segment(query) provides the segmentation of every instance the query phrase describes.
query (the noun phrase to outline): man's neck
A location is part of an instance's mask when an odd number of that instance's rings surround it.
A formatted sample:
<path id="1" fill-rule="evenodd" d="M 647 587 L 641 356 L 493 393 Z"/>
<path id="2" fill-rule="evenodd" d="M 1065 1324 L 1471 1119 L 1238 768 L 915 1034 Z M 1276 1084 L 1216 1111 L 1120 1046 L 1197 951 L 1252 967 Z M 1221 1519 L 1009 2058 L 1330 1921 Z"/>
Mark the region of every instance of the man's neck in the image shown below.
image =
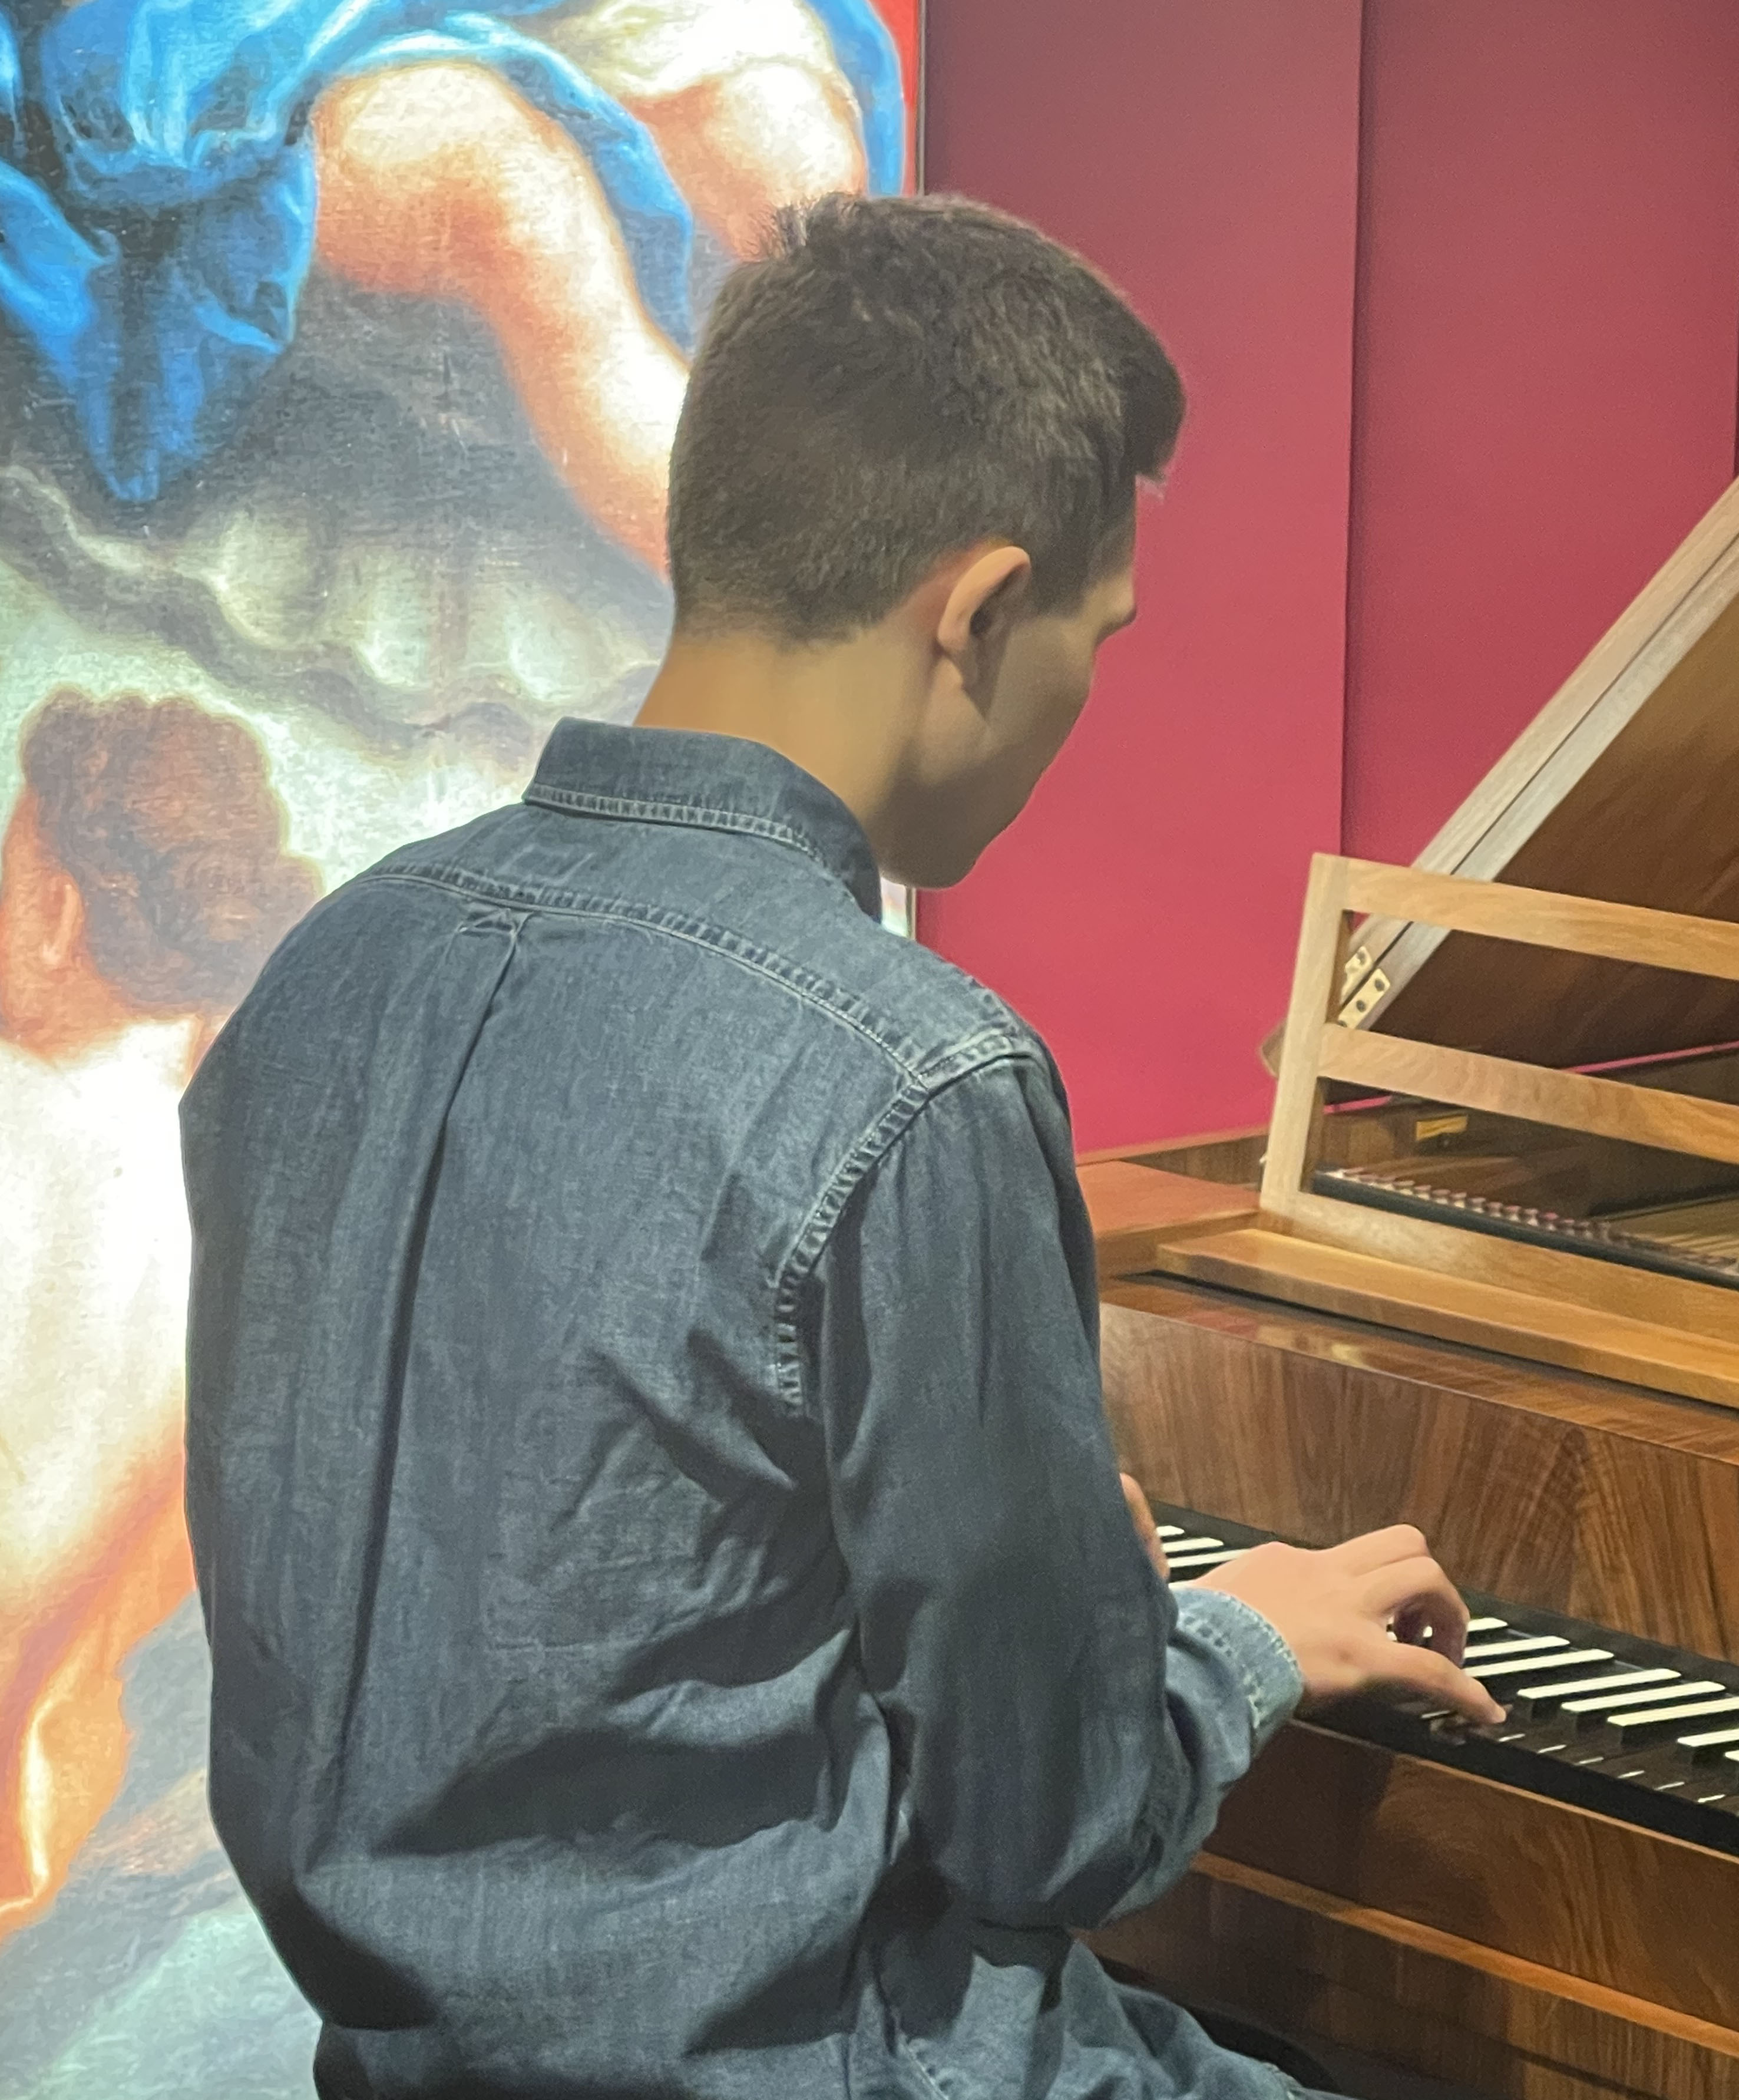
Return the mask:
<path id="1" fill-rule="evenodd" d="M 808 647 L 781 644 L 755 635 L 734 634 L 702 640 L 676 637 L 636 720 L 641 726 L 703 731 L 739 737 L 770 747 L 823 783 L 852 810 L 874 845 L 891 791 L 900 773 L 908 729 L 909 674 L 896 642 L 878 629 L 844 642 Z"/>

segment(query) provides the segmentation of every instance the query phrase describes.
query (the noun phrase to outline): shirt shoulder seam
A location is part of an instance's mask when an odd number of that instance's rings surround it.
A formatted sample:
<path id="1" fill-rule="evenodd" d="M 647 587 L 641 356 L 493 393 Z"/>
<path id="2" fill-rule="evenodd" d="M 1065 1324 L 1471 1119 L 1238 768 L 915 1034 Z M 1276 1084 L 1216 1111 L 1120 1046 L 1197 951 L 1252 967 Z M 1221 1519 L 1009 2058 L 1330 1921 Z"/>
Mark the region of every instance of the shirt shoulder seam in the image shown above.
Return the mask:
<path id="1" fill-rule="evenodd" d="M 971 1066 L 960 1057 L 988 1040 L 1020 1048 L 1037 1043 L 1024 1023 L 984 987 L 963 977 L 981 1008 L 976 1025 L 946 1034 L 938 1048 L 928 1048 L 879 1024 L 882 1018 L 873 1004 L 836 981 L 714 923 L 687 913 L 640 904 L 629 898 L 583 896 L 449 867 L 395 867 L 388 863 L 355 878 L 358 885 L 388 881 L 433 888 L 469 899 L 603 923 L 632 926 L 698 946 L 769 982 L 819 1012 L 825 1013 L 878 1049 L 908 1078 L 930 1075 L 938 1086 Z"/>
<path id="2" fill-rule="evenodd" d="M 433 888 L 480 902 L 636 928 L 701 947 L 771 984 L 855 1034 L 887 1057 L 905 1079 L 940 1086 L 970 1066 L 970 1053 L 985 1039 L 1015 1045 L 1020 1026 L 1013 1016 L 988 1017 L 966 1034 L 952 1034 L 935 1050 L 896 1039 L 892 1031 L 877 1025 L 879 1017 L 869 1002 L 821 974 L 707 920 L 619 898 L 585 898 L 494 878 L 482 880 L 462 869 L 416 869 L 386 867 L 370 871 L 359 883 L 389 882 Z"/>
<path id="3" fill-rule="evenodd" d="M 781 1268 L 774 1296 L 774 1372 L 776 1384 L 795 1413 L 805 1408 L 798 1307 L 803 1287 L 818 1264 L 854 1192 L 900 1140 L 930 1104 L 960 1084 L 1001 1065 L 1030 1064 L 1049 1076 L 1048 1068 L 1035 1040 L 996 1039 L 987 1031 L 977 1039 L 957 1045 L 953 1068 L 928 1079 L 914 1074 L 842 1160 L 805 1219 Z"/>

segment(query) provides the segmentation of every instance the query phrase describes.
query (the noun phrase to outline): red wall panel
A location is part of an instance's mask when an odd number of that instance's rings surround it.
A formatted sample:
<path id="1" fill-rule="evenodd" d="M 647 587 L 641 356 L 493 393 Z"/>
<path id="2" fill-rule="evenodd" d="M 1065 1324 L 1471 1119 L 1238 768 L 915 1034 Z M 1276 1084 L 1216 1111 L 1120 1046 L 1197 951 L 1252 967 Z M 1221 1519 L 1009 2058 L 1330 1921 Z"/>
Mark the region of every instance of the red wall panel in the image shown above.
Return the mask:
<path id="1" fill-rule="evenodd" d="M 1169 492 L 1142 529 L 1142 621 L 1111 647 L 1084 726 L 1028 814 L 960 889 L 923 900 L 924 937 L 1011 997 L 1052 1039 L 1070 1082 L 1084 1145 L 1254 1118 L 1266 1100 L 1249 1048 L 1281 1010 L 1303 869 L 1313 846 L 1411 858 L 1732 474 L 1739 374 L 1739 9 L 1729 0 L 1103 0 L 1068 11 L 1029 0 L 930 0 L 929 182 L 990 197 L 1075 244 L 1121 283 L 1173 347 L 1193 407 Z"/>
<path id="2" fill-rule="evenodd" d="M 930 0 L 927 35 L 927 181 L 1010 208 L 1081 249 L 1123 286 L 1173 351 L 1191 392 L 1191 412 L 1167 495 L 1142 524 L 1140 622 L 1111 646 L 1082 727 L 1024 816 L 962 886 L 922 900 L 922 937 L 1008 996 L 1050 1038 L 1068 1078 L 1084 1146 L 1261 1118 L 1269 1095 L 1253 1048 L 1283 1007 L 1307 854 L 1339 839 L 1360 11 L 1356 0 L 1099 0 L 1080 8 L 984 0 Z"/>
<path id="3" fill-rule="evenodd" d="M 1411 859 L 1732 477 L 1739 355 L 1739 9 L 1729 0 L 1367 0 L 1346 742 L 1345 824 L 1349 849 L 1380 858 Z"/>

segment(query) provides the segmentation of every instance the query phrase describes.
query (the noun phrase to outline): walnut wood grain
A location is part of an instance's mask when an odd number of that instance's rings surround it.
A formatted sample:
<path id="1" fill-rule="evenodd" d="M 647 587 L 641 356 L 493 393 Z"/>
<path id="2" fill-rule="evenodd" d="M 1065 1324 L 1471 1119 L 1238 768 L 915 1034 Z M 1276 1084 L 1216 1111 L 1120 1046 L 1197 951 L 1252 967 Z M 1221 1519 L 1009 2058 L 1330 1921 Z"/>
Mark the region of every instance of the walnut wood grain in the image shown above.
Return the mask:
<path id="1" fill-rule="evenodd" d="M 1420 1524 L 1454 1576 L 1471 1587 L 1739 1661 L 1739 1415 L 1534 1364 L 1171 1281 L 1113 1285 L 1103 1309 L 1107 1402 L 1121 1461 L 1151 1496 L 1319 1545 L 1401 1520 Z"/>
<path id="2" fill-rule="evenodd" d="M 1739 1860 L 1511 1787 L 1297 1723 L 1287 1726 L 1228 1799 L 1208 1847 L 1213 1853 L 1721 2026 L 1739 2027 Z"/>
<path id="3" fill-rule="evenodd" d="M 1497 885 L 1522 886 L 1730 921 L 1739 918 L 1739 844 L 1732 813 L 1739 804 L 1739 719 L 1732 704 L 1739 664 L 1739 499 L 1731 489 L 1421 856 L 1421 865 Z M 1561 953 L 1545 955 L 1479 933 L 1450 933 L 1388 918 L 1362 928 L 1359 939 L 1392 987 L 1372 1018 L 1385 1030 L 1541 1063 L 1567 1066 L 1728 1040 L 1739 1034 L 1739 999 L 1731 984 Z"/>
<path id="4" fill-rule="evenodd" d="M 1124 1922 L 1097 1943 L 1175 1991 L 1517 2100 L 1739 2100 L 1739 1862 L 1537 1796 L 1294 1725 L 1229 1800 L 1215 1847 L 1169 1904 Z M 1141 1178 L 1175 1156 L 1156 1146 L 1116 1184 L 1116 1228 L 1102 1242 L 1106 1397 L 1120 1459 L 1154 1497 L 1321 1544 L 1402 1518 L 1419 1523 L 1456 1579 L 1502 1596 L 1739 1661 L 1739 1415 L 1695 1401 L 1190 1281 L 1110 1275 L 1126 1259 L 1174 1263 L 1181 1248 L 1288 1235 L 1188 1214 L 1248 1193 L 1195 1182 L 1151 1202 Z M 1486 1276 L 1531 1277 L 1532 1250 L 1490 1242 Z M 1395 1268 L 1354 1249 L 1316 1246 L 1310 1255 Z M 1485 1332 L 1512 1348 L 1517 1335 L 1494 1317 Z M 1503 1288 L 1473 1277 L 1492 1312 Z M 1380 1289 L 1348 1297 L 1383 1313 Z M 1221 1156 L 1200 1149 L 1191 1162 L 1214 1172 Z M 1424 1225 L 1459 1245 L 1473 1236 Z"/>
<path id="5" fill-rule="evenodd" d="M 1255 1191 L 1148 1167 L 1122 1157 L 1081 1163 L 1077 1172 L 1093 1226 L 1101 1277 L 1108 1277 L 1151 1268 L 1161 1240 L 1181 1227 L 1249 1220 L 1256 1215 Z"/>
<path id="6" fill-rule="evenodd" d="M 1514 941 L 1739 977 L 1739 927 L 1683 915 L 1320 854 L 1312 862 L 1257 1218 L 1224 1232 L 1163 1233 L 1153 1265 L 1223 1286 L 1264 1291 L 1354 1317 L 1390 1319 L 1443 1339 L 1512 1348 L 1550 1361 L 1739 1408 L 1739 1294 L 1562 1249 L 1530 1246 L 1318 1195 L 1309 1185 L 1325 1141 L 1325 1082 L 1448 1105 L 1522 1127 L 1552 1127 L 1618 1145 L 1739 1167 L 1739 1105 L 1731 1101 L 1557 1070 L 1467 1048 L 1360 1031 L 1330 1019 L 1343 979 L 1350 910 L 1363 906 L 1456 929 L 1501 932 Z"/>
<path id="7" fill-rule="evenodd" d="M 1337 885 L 1327 874 L 1315 908 L 1364 911 L 1442 928 L 1574 955 L 1739 981 L 1739 928 L 1679 911 L 1663 911 L 1520 885 L 1477 880 L 1354 858 L 1344 861 Z M 1334 856 L 1318 855 L 1316 859 L 1334 864 Z M 1306 915 L 1314 908 L 1307 894 Z"/>
<path id="8" fill-rule="evenodd" d="M 1422 2073 L 1464 2082 L 1504 2100 L 1730 2100 L 1739 2089 L 1739 2031 L 1694 2018 L 1238 1862 L 1206 1855 L 1168 1899 L 1090 1938 L 1095 1950 L 1189 2002 L 1218 2005 L 1296 2037 L 1354 2047 Z"/>
<path id="9" fill-rule="evenodd" d="M 1648 1145 L 1729 1164 L 1739 1164 L 1739 1106 L 1593 1076 L 1561 1072 L 1441 1046 L 1355 1032 L 1332 1025 L 1319 1030 L 1317 1070 L 1321 1078 L 1351 1082 L 1372 1092 L 1414 1095 L 1426 1101 L 1473 1108 L 1625 1142 Z"/>
<path id="10" fill-rule="evenodd" d="M 1739 920 L 1739 842 L 1731 814 L 1739 802 L 1739 721 L 1732 703 L 1739 668 L 1739 483 L 1727 492 L 1420 856 L 1419 870 L 1722 920 Z M 1552 1065 L 1579 1065 L 1728 1040 L 1739 1034 L 1739 998 L 1730 982 L 1564 952 L 1533 955 L 1495 929 L 1451 932 L 1415 917 L 1409 899 L 1376 898 L 1358 936 L 1367 978 L 1380 970 L 1388 986 L 1367 1023 L 1385 1031 Z"/>
<path id="11" fill-rule="evenodd" d="M 1739 880 L 1732 816 L 1739 788 L 1739 744 L 1732 698 L 1739 642 L 1739 607 L 1732 605 L 1662 674 L 1645 704 L 1574 779 L 1549 774 L 1531 784 L 1520 837 L 1499 871 L 1500 881 L 1717 919 L 1739 918 Z M 1449 933 L 1413 978 L 1377 1009 L 1378 1025 L 1408 1035 L 1556 1065 L 1575 1065 L 1732 1039 L 1739 1026 L 1739 996 L 1730 982 L 1562 954 L 1545 955 L 1477 934 Z M 1403 943 L 1423 938 L 1412 933 L 1397 942 L 1385 961 L 1398 982 Z"/>
<path id="12" fill-rule="evenodd" d="M 1662 670 L 1685 652 L 1688 633 L 1700 638 L 1739 589 L 1731 566 L 1739 537 L 1739 481 L 1725 489 L 1664 564 L 1588 652 L 1555 695 L 1427 845 L 1418 862 L 1424 869 L 1495 877 L 1517 843 L 1506 827 L 1523 784 L 1540 781 L 1555 760 L 1584 766 L 1610 743 L 1658 687 Z"/>
<path id="13" fill-rule="evenodd" d="M 1739 1344 L 1739 1292 L 1728 1286 L 1666 1275 L 1580 1253 L 1466 1229 L 1462 1226 L 1375 1209 L 1323 1194 L 1305 1193 L 1297 1199 L 1283 1237 L 1326 1251 L 1336 1247 L 1358 1251 L 1421 1273 L 1420 1293 L 1429 1299 L 1430 1278 L 1454 1279 L 1506 1295 L 1547 1300 L 1564 1312 L 1592 1316 L 1561 1327 L 1623 1361 L 1628 1348 L 1653 1350 L 1658 1361 L 1703 1362 L 1702 1343 Z M 1666 1330 L 1671 1340 L 1646 1335 L 1606 1342 L 1600 1329 L 1606 1323 Z M 1715 1376 L 1725 1376 L 1730 1365 L 1724 1348 L 1707 1353 L 1707 1366 Z M 1414 1286 L 1398 1283 L 1397 1311 L 1405 1325 L 1406 1299 Z M 1521 1336 L 1507 1345 L 1515 1353 L 1529 1353 Z M 1263 1260 L 1289 1259 L 1265 1249 Z M 1519 1317 L 1513 1312 L 1497 1314 L 1499 1322 Z M 1622 1369 L 1616 1375 L 1649 1382 Z M 1182 1226 L 1166 1240 L 1184 1237 Z"/>
<path id="14" fill-rule="evenodd" d="M 1345 1204 L 1349 1220 L 1333 1220 L 1339 1238 L 1363 1235 L 1383 1252 L 1339 1246 L 1257 1224 L 1155 1237 L 1153 1268 L 1235 1291 L 1250 1291 L 1479 1348 L 1500 1348 L 1565 1367 L 1739 1410 L 1739 1344 L 1719 1336 L 1694 1334 L 1671 1319 L 1654 1321 L 1449 1272 L 1449 1262 L 1477 1262 L 1495 1246 L 1515 1269 L 1514 1255 L 1593 1268 L 1583 1256 L 1487 1240 L 1419 1218 L 1393 1218 Z M 1719 1289 L 1602 1264 L 1623 1279 L 1614 1289 L 1639 1299 L 1656 1282 L 1665 1301 L 1680 1290 L 1727 1299 Z M 1440 1269 L 1393 1257 L 1397 1242 L 1427 1234 L 1455 1241 Z M 1723 1301 L 1710 1319 L 1732 1317 Z"/>
<path id="15" fill-rule="evenodd" d="M 1077 1164 L 1083 1167 L 1108 1160 L 1155 1167 L 1178 1174 L 1254 1189 L 1260 1178 L 1261 1158 L 1267 1146 L 1266 1123 L 1177 1139 L 1155 1140 L 1148 1143 L 1085 1150 L 1077 1154 Z"/>

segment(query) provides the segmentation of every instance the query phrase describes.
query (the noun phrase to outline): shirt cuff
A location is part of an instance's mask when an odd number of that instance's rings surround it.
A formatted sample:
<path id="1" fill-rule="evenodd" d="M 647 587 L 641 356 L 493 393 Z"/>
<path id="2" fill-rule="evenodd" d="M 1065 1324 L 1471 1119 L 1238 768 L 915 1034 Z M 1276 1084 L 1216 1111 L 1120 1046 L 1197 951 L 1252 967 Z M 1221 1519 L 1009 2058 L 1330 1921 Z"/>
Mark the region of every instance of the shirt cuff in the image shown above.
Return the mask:
<path id="1" fill-rule="evenodd" d="M 1304 1683 L 1292 1653 L 1272 1624 L 1253 1608 L 1224 1591 L 1200 1589 L 1191 1584 L 1173 1590 L 1178 1625 L 1189 1636 L 1218 1654 L 1243 1688 L 1251 1710 L 1254 1754 L 1295 1711 L 1304 1693 Z"/>

